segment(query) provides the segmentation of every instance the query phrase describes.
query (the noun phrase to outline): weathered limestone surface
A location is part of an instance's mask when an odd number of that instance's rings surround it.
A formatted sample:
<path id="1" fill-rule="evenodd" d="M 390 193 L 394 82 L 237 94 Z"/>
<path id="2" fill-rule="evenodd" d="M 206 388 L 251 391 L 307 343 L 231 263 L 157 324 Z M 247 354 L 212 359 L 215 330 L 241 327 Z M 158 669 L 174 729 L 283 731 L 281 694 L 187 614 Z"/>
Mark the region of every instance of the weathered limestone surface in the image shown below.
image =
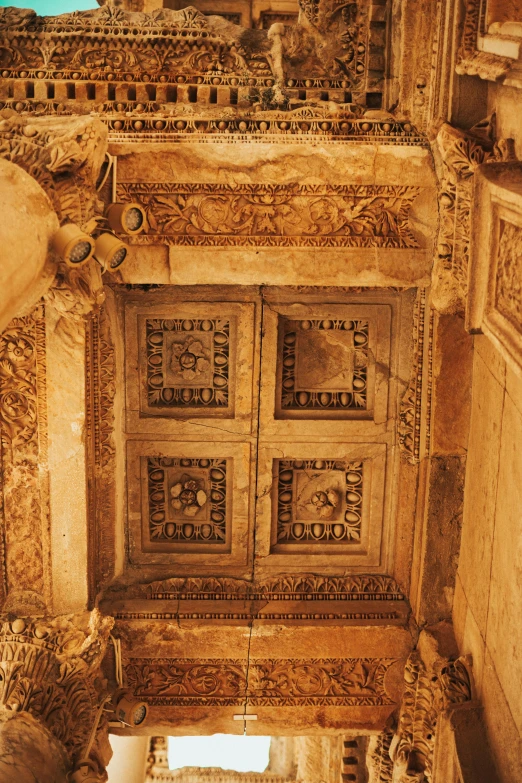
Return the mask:
<path id="1" fill-rule="evenodd" d="M 516 443 L 522 427 L 520 382 L 485 336 L 475 336 L 473 401 L 464 507 L 463 534 L 453 613 L 456 633 L 461 652 L 473 654 L 474 677 L 479 697 L 484 705 L 484 718 L 502 780 L 516 780 L 522 773 L 520 766 L 520 714 L 518 697 L 520 668 L 517 637 L 520 594 L 517 584 L 520 577 L 519 547 L 514 542 L 520 483 L 520 455 Z"/>
<path id="2" fill-rule="evenodd" d="M 49 258 L 49 246 L 51 238 L 59 227 L 58 219 L 48 198 L 41 186 L 29 175 L 13 163 L 0 158 L 0 208 L 2 216 L 0 239 L 1 252 L 0 263 L 0 288 L 1 292 L 0 311 L 0 329 L 4 329 L 12 318 L 23 310 L 27 311 L 34 305 L 52 281 L 55 271 L 55 263 Z"/>

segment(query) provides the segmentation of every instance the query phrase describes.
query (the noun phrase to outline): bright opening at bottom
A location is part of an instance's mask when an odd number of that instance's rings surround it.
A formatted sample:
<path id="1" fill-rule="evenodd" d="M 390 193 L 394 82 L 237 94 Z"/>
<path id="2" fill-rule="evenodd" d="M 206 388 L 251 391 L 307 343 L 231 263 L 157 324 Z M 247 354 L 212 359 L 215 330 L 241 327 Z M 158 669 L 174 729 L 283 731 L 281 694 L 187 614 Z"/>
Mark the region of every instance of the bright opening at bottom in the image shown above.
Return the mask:
<path id="1" fill-rule="evenodd" d="M 216 734 L 211 736 L 168 737 L 168 757 L 170 769 L 178 769 L 186 766 L 197 767 L 214 767 L 241 772 L 263 772 L 269 764 L 269 757 L 270 737 Z"/>

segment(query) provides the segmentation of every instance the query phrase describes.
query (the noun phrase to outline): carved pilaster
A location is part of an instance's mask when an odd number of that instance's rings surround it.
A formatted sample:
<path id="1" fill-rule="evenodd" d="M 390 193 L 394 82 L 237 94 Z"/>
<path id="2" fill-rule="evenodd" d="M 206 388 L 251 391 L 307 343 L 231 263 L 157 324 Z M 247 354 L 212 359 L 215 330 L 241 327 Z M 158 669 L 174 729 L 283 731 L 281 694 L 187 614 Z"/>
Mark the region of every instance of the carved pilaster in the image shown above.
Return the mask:
<path id="1" fill-rule="evenodd" d="M 404 675 L 405 687 L 399 719 L 399 726 L 390 748 L 390 755 L 394 762 L 392 780 L 396 783 L 432 783 L 432 769 L 438 717 L 445 710 L 452 705 L 470 701 L 472 697 L 472 689 L 469 672 L 461 659 L 454 660 L 437 658 L 434 662 L 425 663 L 419 651 L 414 651 L 407 662 Z"/>
<path id="2" fill-rule="evenodd" d="M 100 705 L 105 694 L 101 691 L 100 668 L 112 622 L 112 618 L 104 618 L 96 611 L 88 617 L 60 617 L 52 619 L 3 618 L 0 622 L 0 736 L 5 722 L 12 720 L 13 716 L 27 713 L 53 737 L 63 751 L 66 766 L 72 768 L 89 753 L 89 743 L 92 731 L 97 722 Z M 99 757 L 95 737 L 90 755 L 91 763 L 102 771 L 105 759 Z M 25 765 L 30 768 L 32 750 L 28 747 Z"/>
<path id="3" fill-rule="evenodd" d="M 445 122 L 441 127 L 436 138 L 436 153 L 441 157 L 442 175 L 439 192 L 439 205 L 440 221 L 433 275 L 432 304 L 441 312 L 460 312 L 464 310 L 468 287 L 468 272 L 471 235 L 471 206 L 473 187 L 473 175 L 479 165 L 514 158 L 511 139 L 495 141 L 494 116 L 487 121 L 476 126 L 468 132 L 453 127 Z"/>

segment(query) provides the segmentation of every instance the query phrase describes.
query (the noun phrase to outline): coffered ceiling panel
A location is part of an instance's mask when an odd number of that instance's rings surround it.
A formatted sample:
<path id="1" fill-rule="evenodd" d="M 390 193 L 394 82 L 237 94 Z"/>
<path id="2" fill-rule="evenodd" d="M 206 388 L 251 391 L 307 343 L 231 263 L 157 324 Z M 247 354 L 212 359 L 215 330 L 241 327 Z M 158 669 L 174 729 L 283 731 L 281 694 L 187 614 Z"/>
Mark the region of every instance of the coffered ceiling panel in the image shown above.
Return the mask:
<path id="1" fill-rule="evenodd" d="M 258 474 L 257 537 L 258 555 L 266 558 L 266 564 L 279 567 L 289 567 L 296 556 L 313 568 L 345 565 L 375 567 L 380 566 L 383 520 L 386 444 L 344 444 L 323 442 L 280 445 L 273 448 L 261 446 L 259 452 Z"/>
<path id="2" fill-rule="evenodd" d="M 183 442 L 133 441 L 128 442 L 128 506 L 130 557 L 133 563 L 185 563 L 241 565 L 246 562 L 250 496 L 250 445 L 220 441 Z"/>
<path id="3" fill-rule="evenodd" d="M 127 418 L 129 428 L 135 431 L 195 435 L 201 438 L 203 426 L 244 434 L 251 432 L 252 410 L 253 354 L 256 336 L 254 332 L 254 303 L 179 302 L 174 305 L 155 305 L 148 307 L 129 305 L 126 310 L 126 362 L 128 403 Z"/>

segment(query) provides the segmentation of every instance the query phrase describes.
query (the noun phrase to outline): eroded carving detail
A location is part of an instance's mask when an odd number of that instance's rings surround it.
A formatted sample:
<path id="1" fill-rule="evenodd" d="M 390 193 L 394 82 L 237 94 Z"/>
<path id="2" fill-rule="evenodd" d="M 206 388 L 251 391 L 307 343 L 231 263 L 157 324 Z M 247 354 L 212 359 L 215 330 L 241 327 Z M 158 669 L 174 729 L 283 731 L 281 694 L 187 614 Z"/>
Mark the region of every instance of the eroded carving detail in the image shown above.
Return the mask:
<path id="1" fill-rule="evenodd" d="M 129 683 L 136 695 L 153 705 L 176 705 L 183 706 L 207 704 L 218 706 L 242 705 L 246 699 L 251 706 L 358 705 L 382 705 L 393 704 L 384 687 L 385 674 L 395 660 L 390 658 L 374 659 L 309 659 L 304 660 L 282 659 L 259 659 L 251 661 L 248 668 L 244 660 L 137 659 L 131 659 L 125 668 Z"/>
<path id="2" fill-rule="evenodd" d="M 2 470 L 1 504 L 2 526 L 1 546 L 2 554 L 2 590 L 4 600 L 9 591 L 14 591 L 25 606 L 29 605 L 40 610 L 45 606 L 46 594 L 43 570 L 42 516 L 47 515 L 47 480 L 41 469 L 47 466 L 47 408 L 46 385 L 45 320 L 43 305 L 38 305 L 29 315 L 14 319 L 0 337 L 0 422 Z M 21 585 L 29 586 L 29 576 L 31 588 L 23 591 L 24 597 L 19 593 Z"/>
<path id="3" fill-rule="evenodd" d="M 227 495 L 227 459 L 198 459 L 159 457 L 147 459 L 149 519 L 151 541 L 166 541 L 174 543 L 224 544 L 227 538 L 226 521 Z"/>
<path id="4" fill-rule="evenodd" d="M 288 544 L 319 542 L 323 543 L 336 543 L 359 542 L 361 535 L 363 484 L 363 462 L 350 462 L 335 460 L 277 460 L 277 543 Z"/>
<path id="5" fill-rule="evenodd" d="M 97 689 L 96 679 L 113 622 L 112 618 L 102 618 L 96 610 L 91 614 L 89 631 L 82 630 L 66 618 L 32 620 L 23 618 L 3 619 L 0 628 L 0 705 L 4 710 L 27 711 L 44 724 L 51 733 L 64 747 L 72 763 L 85 751 L 102 694 Z"/>
<path id="6" fill-rule="evenodd" d="M 419 192 L 418 188 L 406 186 L 375 186 L 237 185 L 157 183 L 119 183 L 118 198 L 124 201 L 139 201 L 147 210 L 148 230 L 132 240 L 138 243 L 162 243 L 197 246 L 204 245 L 222 246 L 232 245 L 414 248 L 419 246 L 409 227 L 409 215 L 412 204 Z"/>
<path id="7" fill-rule="evenodd" d="M 61 222 L 67 219 L 82 226 L 95 212 L 97 207 L 96 180 L 104 158 L 106 148 L 107 130 L 99 120 L 92 118 L 29 118 L 7 109 L 0 123 L 0 156 L 18 165 L 29 173 L 41 186 L 48 195 Z"/>
<path id="8" fill-rule="evenodd" d="M 461 75 L 477 75 L 484 79 L 494 81 L 501 80 L 517 61 L 510 58 L 478 50 L 478 37 L 481 32 L 481 10 L 483 6 L 483 0 L 466 0 L 464 25 L 455 68 L 456 72 Z"/>
<path id="9" fill-rule="evenodd" d="M 369 321 L 334 319 L 329 320 L 319 319 L 300 320 L 280 319 L 280 327 L 282 331 L 281 382 L 281 406 L 283 410 L 288 409 L 294 410 L 311 409 L 310 415 L 315 415 L 316 409 L 363 410 L 367 407 L 367 378 L 369 335 Z"/>
<path id="10" fill-rule="evenodd" d="M 400 782 L 413 781 L 432 783 L 432 767 L 437 719 L 440 712 L 452 705 L 471 700 L 472 694 L 470 678 L 466 667 L 460 659 L 437 664 L 433 671 L 428 671 L 419 654 L 416 650 L 411 655 L 406 664 L 404 677 L 406 686 L 403 697 L 397 733 L 399 739 L 393 750 L 394 771 L 399 772 Z"/>
<path id="11" fill-rule="evenodd" d="M 510 320 L 518 330 L 522 332 L 522 315 L 521 311 L 522 293 L 522 227 L 506 221 L 500 220 L 500 237 L 498 251 L 497 271 L 495 293 L 495 303 L 500 313 Z"/>
<path id="12" fill-rule="evenodd" d="M 426 289 L 421 289 L 418 293 L 415 304 L 414 317 L 413 346 L 413 365 L 409 384 L 400 404 L 398 428 L 399 443 L 401 450 L 409 462 L 413 464 L 418 463 L 420 456 L 422 402 L 424 375 L 425 316 L 426 304 Z"/>
<path id="13" fill-rule="evenodd" d="M 444 176 L 441 183 L 439 195 L 440 221 L 434 272 L 434 283 L 432 299 L 441 312 L 462 310 L 466 301 L 470 247 L 471 217 L 471 204 L 474 172 L 477 166 L 512 156 L 511 140 L 506 140 L 502 143 L 494 143 L 494 116 L 487 121 L 480 123 L 468 132 L 457 129 L 447 124 L 443 124 L 437 136 L 437 143 L 444 167 Z"/>
<path id="14" fill-rule="evenodd" d="M 147 406 L 160 412 L 161 408 L 182 410 L 190 407 L 227 410 L 230 406 L 230 366 L 233 359 L 231 355 L 231 319 L 178 318 L 146 320 L 147 386 Z"/>

